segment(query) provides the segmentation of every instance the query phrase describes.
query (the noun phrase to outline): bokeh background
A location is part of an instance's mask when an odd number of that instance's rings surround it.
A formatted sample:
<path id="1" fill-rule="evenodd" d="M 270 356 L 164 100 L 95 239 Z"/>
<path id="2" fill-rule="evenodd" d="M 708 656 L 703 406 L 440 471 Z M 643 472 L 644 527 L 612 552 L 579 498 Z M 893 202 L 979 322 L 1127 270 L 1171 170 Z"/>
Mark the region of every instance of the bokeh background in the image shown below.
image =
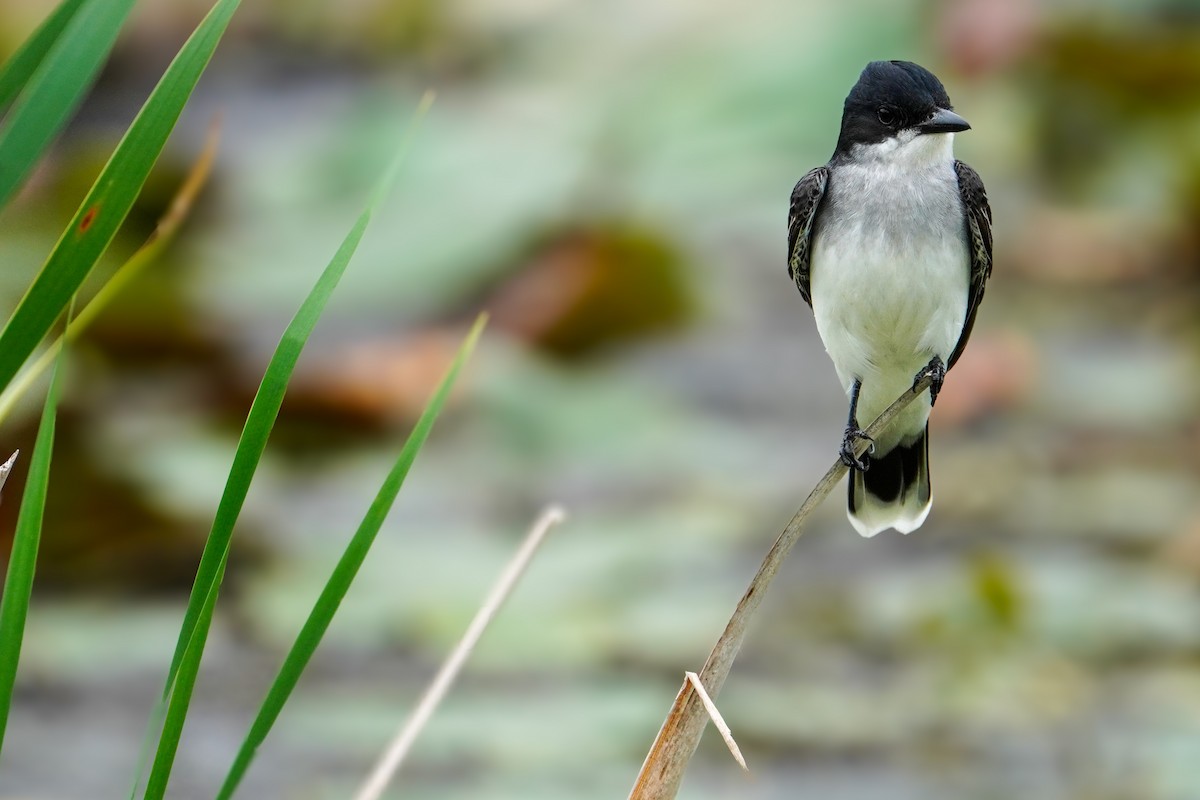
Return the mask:
<path id="1" fill-rule="evenodd" d="M 302 618 L 475 312 L 491 311 L 489 331 L 322 647 L 242 788 L 250 798 L 346 798 L 410 708 L 540 507 L 558 501 L 570 511 L 416 748 L 395 796 L 436 799 L 623 798 L 687 668 L 698 669 L 768 545 L 835 455 L 846 406 L 807 309 L 785 275 L 785 210 L 793 181 L 832 152 L 843 97 L 869 59 L 911 58 L 935 70 L 974 129 L 958 137 L 956 151 L 985 177 L 996 219 L 996 267 L 970 348 L 949 379 L 932 424 L 934 512 L 918 534 L 859 540 L 845 519 L 841 490 L 820 509 L 767 600 L 719 703 L 754 772 L 743 777 L 710 732 L 694 761 L 681 798 L 1193 800 L 1200 796 L 1200 380 L 1200 7 L 1189 0 L 755 0 L 751 2 L 510 0 L 246 0 L 108 262 L 110 270 L 146 238 L 219 113 L 222 136 L 216 171 L 174 248 L 128 290 L 71 354 L 41 562 L 0 781 L 0 798 L 50 800 L 124 796 L 243 417 L 276 338 L 350 224 L 425 89 L 438 91 L 395 196 L 382 211 L 307 349 L 248 503 L 173 780 L 174 798 L 211 797 Z M 11 309 L 169 58 L 207 7 L 198 0 L 146 0 L 77 120 L 19 199 L 0 218 L 0 304 Z M 0 2 L 0 50 L 10 53 L 49 8 L 49 2 Z M 4 451 L 30 446 L 40 400 L 34 395 L 0 433 Z M 0 509 L 0 543 L 6 553 L 25 470 L 17 468 Z"/>

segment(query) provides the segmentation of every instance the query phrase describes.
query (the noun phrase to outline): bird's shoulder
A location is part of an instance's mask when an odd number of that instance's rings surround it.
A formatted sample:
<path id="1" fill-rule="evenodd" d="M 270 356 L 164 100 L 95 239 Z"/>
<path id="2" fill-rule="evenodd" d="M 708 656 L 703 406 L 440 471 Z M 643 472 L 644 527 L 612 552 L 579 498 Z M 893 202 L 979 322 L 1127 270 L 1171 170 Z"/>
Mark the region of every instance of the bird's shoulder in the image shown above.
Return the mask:
<path id="1" fill-rule="evenodd" d="M 993 255 L 992 214 L 983 182 L 978 173 L 963 161 L 955 160 L 954 167 L 966 224 L 966 230 L 970 252 L 970 265 L 967 314 L 959 340 L 947 363 L 947 369 L 952 368 L 960 357 L 970 337 L 978 308 L 983 299 L 986 284 L 992 273 Z"/>
<path id="2" fill-rule="evenodd" d="M 960 195 L 964 204 L 968 209 L 981 212 L 990 223 L 991 219 L 991 212 L 984 184 L 977 171 L 961 160 L 954 160 L 954 169 L 958 183 Z"/>
<path id="3" fill-rule="evenodd" d="M 972 247 L 973 273 L 983 273 L 983 278 L 990 276 L 992 263 L 992 213 L 983 181 L 974 169 L 961 160 L 955 160 L 954 169 L 957 179 L 960 197 L 965 211 Z"/>
<path id="4" fill-rule="evenodd" d="M 791 194 L 788 223 L 788 274 L 795 282 L 805 301 L 811 305 L 809 279 L 812 234 L 815 220 L 828 186 L 831 170 L 828 164 L 810 170 L 796 184 Z"/>

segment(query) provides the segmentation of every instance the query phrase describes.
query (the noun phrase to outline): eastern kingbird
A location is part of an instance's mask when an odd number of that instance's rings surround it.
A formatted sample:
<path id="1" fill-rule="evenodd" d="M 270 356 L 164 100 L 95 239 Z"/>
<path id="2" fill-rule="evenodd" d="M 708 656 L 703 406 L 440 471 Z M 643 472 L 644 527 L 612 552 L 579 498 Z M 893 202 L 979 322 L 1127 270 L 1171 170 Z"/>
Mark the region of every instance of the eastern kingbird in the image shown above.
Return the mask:
<path id="1" fill-rule="evenodd" d="M 891 527 L 906 534 L 921 526 L 931 508 L 927 422 L 946 372 L 952 368 L 966 346 L 992 265 L 991 213 L 981 179 L 973 169 L 952 155 L 953 134 L 971 128 L 953 109 L 944 87 L 932 73 L 911 62 L 883 61 L 868 64 L 845 101 L 839 138 L 830 162 L 805 174 L 792 192 L 789 219 L 789 274 L 814 312 L 818 331 L 850 400 L 849 416 L 839 455 L 849 467 L 848 519 L 865 538 Z M 928 374 L 934 379 L 927 398 L 918 398 L 874 441 L 872 450 L 860 460 L 853 454 L 856 440 L 866 439 L 858 420 L 872 421 L 900 394 Z"/>

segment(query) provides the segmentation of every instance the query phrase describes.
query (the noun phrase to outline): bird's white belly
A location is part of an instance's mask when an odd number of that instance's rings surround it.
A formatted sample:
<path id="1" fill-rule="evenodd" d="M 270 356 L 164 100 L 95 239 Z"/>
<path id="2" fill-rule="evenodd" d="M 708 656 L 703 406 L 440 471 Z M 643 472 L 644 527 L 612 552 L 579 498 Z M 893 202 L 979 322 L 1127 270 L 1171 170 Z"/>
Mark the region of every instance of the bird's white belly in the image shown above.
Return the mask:
<path id="1" fill-rule="evenodd" d="M 913 381 L 914 375 L 936 355 L 947 363 L 962 331 L 966 315 L 969 274 L 969 257 L 964 236 L 945 236 L 946 229 L 958 230 L 963 223 L 955 185 L 952 194 L 936 190 L 905 197 L 877 185 L 833 188 L 834 214 L 816 236 L 812 255 L 811 294 L 817 327 L 847 393 L 857 378 L 862 381 L 858 418 L 863 426 L 871 421 Z M 915 403 L 896 427 L 900 438 L 919 432 L 928 416 L 928 401 Z M 846 208 L 847 188 L 855 198 L 871 198 L 853 208 Z"/>

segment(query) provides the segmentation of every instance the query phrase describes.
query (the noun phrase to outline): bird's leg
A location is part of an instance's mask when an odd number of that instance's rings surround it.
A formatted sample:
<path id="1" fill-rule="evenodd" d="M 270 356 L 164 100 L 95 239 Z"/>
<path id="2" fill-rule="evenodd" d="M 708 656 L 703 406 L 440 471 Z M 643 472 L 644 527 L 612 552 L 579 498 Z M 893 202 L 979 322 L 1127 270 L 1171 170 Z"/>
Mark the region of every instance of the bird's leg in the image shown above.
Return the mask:
<path id="1" fill-rule="evenodd" d="M 925 367 L 918 371 L 914 377 L 913 390 L 915 392 L 918 384 L 926 377 L 931 377 L 930 389 L 931 407 L 936 403 L 937 396 L 940 391 L 946 375 L 946 368 L 940 357 L 935 354 Z"/>
<path id="2" fill-rule="evenodd" d="M 860 459 L 855 453 L 855 445 L 857 440 L 865 440 L 872 443 L 868 453 L 874 449 L 873 439 L 866 434 L 858 425 L 857 416 L 857 407 L 862 384 L 861 379 L 855 379 L 851 392 L 849 414 L 839 456 L 843 464 L 850 468 L 864 472 L 869 468 L 870 460 L 866 452 Z"/>

